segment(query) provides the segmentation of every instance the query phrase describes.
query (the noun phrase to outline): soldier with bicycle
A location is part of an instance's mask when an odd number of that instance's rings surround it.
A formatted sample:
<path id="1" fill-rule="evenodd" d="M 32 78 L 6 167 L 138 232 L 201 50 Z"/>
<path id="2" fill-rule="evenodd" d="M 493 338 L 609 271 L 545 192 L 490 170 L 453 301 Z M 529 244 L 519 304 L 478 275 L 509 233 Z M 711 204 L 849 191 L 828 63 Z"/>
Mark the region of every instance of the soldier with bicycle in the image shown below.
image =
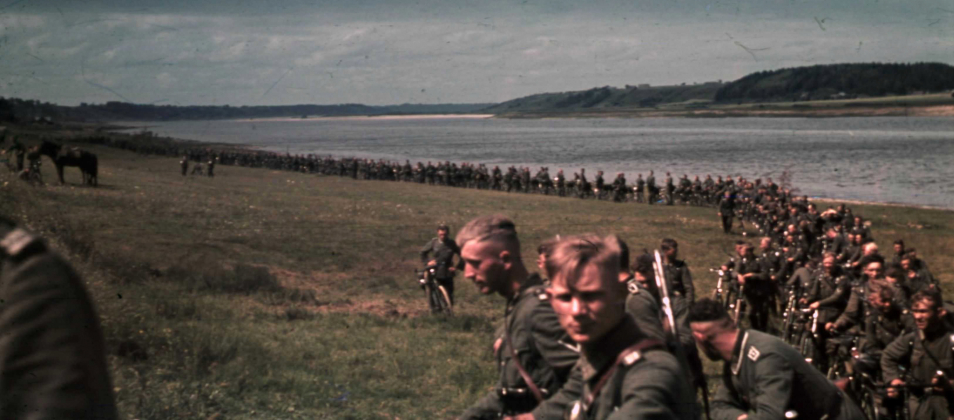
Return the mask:
<path id="1" fill-rule="evenodd" d="M 449 227 L 445 224 L 440 224 L 437 229 L 437 236 L 429 241 L 420 252 L 422 261 L 426 267 L 435 269 L 435 280 L 437 284 L 444 287 L 447 292 L 451 305 L 453 305 L 454 277 L 458 269 L 462 269 L 464 263 L 460 256 L 460 249 L 456 243 L 449 238 Z M 459 256 L 457 265 L 452 264 L 455 255 Z"/>
<path id="2" fill-rule="evenodd" d="M 911 301 L 912 305 L 911 312 L 918 330 L 902 335 L 891 343 L 883 352 L 881 363 L 885 382 L 889 385 L 888 398 L 898 398 L 904 388 L 908 390 L 908 400 L 911 419 L 946 419 L 954 415 L 954 387 L 951 380 L 954 369 L 954 332 L 943 320 L 947 312 L 943 309 L 940 293 L 935 289 L 931 288 L 914 294 Z M 899 365 L 908 365 L 907 376 L 902 376 Z"/>

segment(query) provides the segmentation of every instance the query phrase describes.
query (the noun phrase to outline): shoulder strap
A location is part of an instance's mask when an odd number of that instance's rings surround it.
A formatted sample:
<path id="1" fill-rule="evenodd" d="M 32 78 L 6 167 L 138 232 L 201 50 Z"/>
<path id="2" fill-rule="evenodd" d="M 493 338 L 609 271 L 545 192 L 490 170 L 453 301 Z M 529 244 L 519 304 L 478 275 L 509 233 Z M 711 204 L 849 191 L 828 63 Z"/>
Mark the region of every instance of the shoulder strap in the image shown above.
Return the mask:
<path id="1" fill-rule="evenodd" d="M 11 258 L 18 259 L 37 251 L 44 250 L 43 242 L 39 238 L 22 228 L 14 226 L 0 226 L 0 258 Z"/>
<path id="2" fill-rule="evenodd" d="M 631 365 L 642 359 L 640 352 L 648 349 L 657 347 L 662 348 L 664 344 L 660 341 L 655 339 L 645 339 L 621 351 L 616 360 L 601 377 L 599 381 L 593 386 L 590 393 L 584 396 L 583 402 L 585 407 L 590 407 L 607 381 L 614 375 L 620 364 Z"/>
<path id="3" fill-rule="evenodd" d="M 544 398 L 541 391 L 534 382 L 532 378 L 519 361 L 518 355 L 513 345 L 510 334 L 510 326 L 509 324 L 504 327 L 506 344 L 510 351 L 512 362 L 517 369 L 519 373 L 538 402 L 543 402 Z M 510 305 L 508 301 L 506 308 L 509 310 Z M 506 311 L 504 321 L 506 322 Z"/>

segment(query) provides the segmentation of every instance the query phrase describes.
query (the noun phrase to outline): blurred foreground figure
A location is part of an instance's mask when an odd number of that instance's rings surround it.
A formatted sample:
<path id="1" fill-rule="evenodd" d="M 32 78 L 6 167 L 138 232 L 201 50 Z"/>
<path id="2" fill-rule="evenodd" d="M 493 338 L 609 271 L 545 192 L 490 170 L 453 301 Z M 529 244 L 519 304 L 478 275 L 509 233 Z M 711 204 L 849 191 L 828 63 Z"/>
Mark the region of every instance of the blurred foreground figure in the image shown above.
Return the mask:
<path id="1" fill-rule="evenodd" d="M 80 278 L 62 258 L 48 250 L 44 242 L 30 233 L 0 217 L 0 419 L 118 419 L 105 358 L 105 347 L 97 316 Z"/>

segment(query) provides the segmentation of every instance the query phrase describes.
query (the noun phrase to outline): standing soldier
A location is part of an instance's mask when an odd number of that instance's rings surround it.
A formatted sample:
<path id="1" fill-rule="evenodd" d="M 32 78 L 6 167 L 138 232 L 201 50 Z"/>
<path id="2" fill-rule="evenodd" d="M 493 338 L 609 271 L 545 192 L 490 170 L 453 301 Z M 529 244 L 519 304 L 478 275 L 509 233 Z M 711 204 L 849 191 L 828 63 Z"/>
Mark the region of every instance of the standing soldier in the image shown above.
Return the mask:
<path id="1" fill-rule="evenodd" d="M 954 338 L 951 329 L 943 320 L 946 313 L 942 306 L 941 298 L 934 288 L 917 293 L 913 296 L 911 309 L 918 331 L 905 334 L 894 341 L 884 350 L 881 360 L 881 364 L 885 382 L 891 385 L 888 394 L 888 398 L 898 398 L 899 394 L 897 388 L 909 381 L 909 403 L 911 419 L 947 419 L 954 415 L 954 386 L 951 381 L 954 376 L 954 353 L 951 348 Z M 908 365 L 907 378 L 902 378 L 899 365 Z"/>
<path id="2" fill-rule="evenodd" d="M 15 155 L 17 172 L 23 171 L 24 167 L 24 159 L 26 150 L 22 143 L 19 142 L 18 138 L 14 137 L 12 141 L 12 145 L 8 148 L 8 152 L 12 151 Z"/>
<path id="3" fill-rule="evenodd" d="M 473 281 L 479 292 L 485 295 L 496 293 L 508 299 L 499 344 L 495 350 L 495 359 L 499 374 L 497 383 L 493 390 L 464 413 L 462 419 L 495 419 L 502 415 L 512 415 L 531 411 L 541 402 L 553 395 L 562 387 L 579 356 L 578 347 L 561 327 L 540 277 L 536 274 L 529 274 L 523 263 L 514 223 L 504 216 L 495 215 L 476 218 L 463 227 L 456 238 L 465 266 L 465 277 Z"/>
<path id="4" fill-rule="evenodd" d="M 600 200 L 604 199 L 605 195 L 605 182 L 603 176 L 603 171 L 599 170 L 595 179 L 595 186 L 597 191 L 596 194 L 596 199 Z"/>
<path id="5" fill-rule="evenodd" d="M 646 183 L 643 179 L 640 172 L 636 181 L 636 186 L 634 192 L 636 203 L 641 203 L 645 201 L 643 196 Z"/>
<path id="6" fill-rule="evenodd" d="M 817 274 L 813 282 L 813 291 L 808 294 L 805 303 L 810 302 L 809 309 L 818 311 L 818 323 L 823 326 L 836 320 L 845 309 L 850 295 L 850 281 L 837 264 L 835 255 L 827 251 L 823 256 L 822 264 L 823 270 Z M 829 349 L 825 344 L 828 335 L 826 329 L 822 329 L 822 342 L 820 348 L 826 357 Z M 827 370 L 827 360 L 823 360 L 818 364 Z"/>
<path id="7" fill-rule="evenodd" d="M 435 280 L 439 285 L 443 286 L 449 296 L 451 306 L 454 300 L 454 277 L 458 269 L 463 268 L 463 260 L 459 260 L 456 266 L 453 263 L 454 255 L 460 256 L 460 249 L 455 242 L 449 239 L 449 227 L 445 224 L 440 224 L 437 229 L 437 237 L 430 240 L 420 252 L 422 262 L 427 268 L 436 267 Z M 429 257 L 433 254 L 433 259 Z"/>
<path id="8" fill-rule="evenodd" d="M 564 418 L 602 420 L 607 418 L 646 419 L 692 419 L 697 417 L 695 398 L 678 359 L 666 350 L 663 342 L 646 337 L 626 313 L 623 305 L 627 296 L 626 286 L 618 280 L 620 250 L 615 239 L 586 235 L 564 239 L 555 246 L 547 260 L 547 274 L 552 279 L 548 294 L 561 325 L 581 349 L 580 359 L 560 393 L 542 404 L 531 415 L 520 417 L 537 419 Z"/>
<path id="9" fill-rule="evenodd" d="M 215 154 L 211 154 L 209 160 L 207 164 L 207 174 L 210 178 L 214 177 L 214 169 L 216 162 L 216 158 Z"/>
<path id="10" fill-rule="evenodd" d="M 118 419 L 105 355 L 106 351 L 98 317 L 80 278 L 63 259 L 49 250 L 43 241 L 6 220 L 0 219 L 0 332 L 0 381 L 3 391 L 0 401 L 0 412 L 3 418 L 36 419 Z"/>
<path id="11" fill-rule="evenodd" d="M 735 208 L 735 199 L 732 193 L 728 190 L 726 190 L 722 199 L 719 205 L 719 210 L 718 215 L 720 216 L 722 223 L 722 227 L 725 234 L 729 234 L 731 231 Z"/>
<path id="12" fill-rule="evenodd" d="M 613 200 L 615 202 L 622 202 L 625 200 L 627 191 L 626 190 L 627 186 L 625 177 L 623 173 L 618 173 L 617 177 L 613 183 L 613 193 L 614 191 Z"/>
<path id="13" fill-rule="evenodd" d="M 587 198 L 592 191 L 589 191 L 590 185 L 585 175 L 585 168 L 581 168 L 580 175 L 577 181 L 578 198 Z"/>
<path id="14" fill-rule="evenodd" d="M 723 362 L 722 384 L 713 399 L 713 418 L 723 420 L 750 419 L 748 420 L 796 418 L 804 419 L 864 420 L 864 414 L 849 398 L 814 367 L 807 363 L 802 354 L 779 338 L 755 330 L 741 330 L 732 321 L 720 303 L 707 298 L 694 303 L 690 311 L 690 323 L 693 335 L 699 347 L 710 360 Z"/>
<path id="15" fill-rule="evenodd" d="M 771 303 L 772 288 L 763 271 L 761 262 L 757 259 L 754 253 L 754 247 L 749 243 L 745 243 L 742 247 L 741 257 L 735 268 L 738 283 L 744 288 L 744 296 L 749 306 L 748 315 L 750 327 L 755 330 L 767 331 L 769 324 L 768 316 Z"/>
<path id="16" fill-rule="evenodd" d="M 566 182 L 563 170 L 559 169 L 557 176 L 557 184 L 558 194 L 561 198 L 566 196 Z"/>
<path id="17" fill-rule="evenodd" d="M 658 192 L 659 190 L 655 182 L 654 172 L 651 170 L 646 180 L 646 184 L 648 195 L 648 204 L 652 205 L 655 204 L 658 199 Z"/>
<path id="18" fill-rule="evenodd" d="M 666 185 L 665 184 L 666 191 L 666 205 L 670 206 L 674 204 L 674 197 L 675 187 L 671 175 L 668 171 L 666 174 L 666 181 L 665 179 Z"/>

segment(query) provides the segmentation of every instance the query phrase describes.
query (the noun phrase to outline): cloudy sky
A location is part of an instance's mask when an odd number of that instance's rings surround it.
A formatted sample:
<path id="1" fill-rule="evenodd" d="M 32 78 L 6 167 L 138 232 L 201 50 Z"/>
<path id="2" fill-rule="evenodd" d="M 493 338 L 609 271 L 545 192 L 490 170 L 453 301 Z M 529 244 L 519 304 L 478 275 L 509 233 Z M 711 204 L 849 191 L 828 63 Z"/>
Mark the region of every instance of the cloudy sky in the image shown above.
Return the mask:
<path id="1" fill-rule="evenodd" d="M 659 85 L 735 79 L 754 71 L 804 65 L 845 62 L 903 62 L 930 61 L 954 64 L 954 0 L 939 0 L 339 0 L 277 1 L 245 0 L 0 0 L 0 96 L 36 99 L 68 105 L 113 101 L 180 105 L 203 104 L 257 105 L 359 103 L 374 104 L 496 102 L 536 93 L 644 83 Z"/>

